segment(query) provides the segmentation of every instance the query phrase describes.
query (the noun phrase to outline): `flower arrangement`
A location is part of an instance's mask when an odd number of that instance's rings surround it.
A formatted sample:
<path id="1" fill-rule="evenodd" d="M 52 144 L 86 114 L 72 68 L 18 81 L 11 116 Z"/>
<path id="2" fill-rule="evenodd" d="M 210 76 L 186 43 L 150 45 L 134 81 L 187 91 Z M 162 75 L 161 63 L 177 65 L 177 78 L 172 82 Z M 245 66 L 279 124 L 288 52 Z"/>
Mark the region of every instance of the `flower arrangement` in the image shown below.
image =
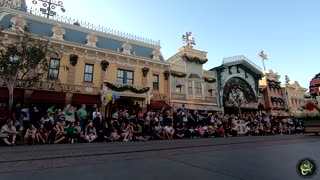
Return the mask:
<path id="1" fill-rule="evenodd" d="M 105 60 L 104 59 L 101 63 L 101 67 L 103 71 L 106 71 L 107 67 L 108 69 L 109 63 L 109 62 Z"/>
<path id="2" fill-rule="evenodd" d="M 78 59 L 78 55 L 74 54 L 70 54 L 70 64 L 74 66 L 77 64 Z"/>

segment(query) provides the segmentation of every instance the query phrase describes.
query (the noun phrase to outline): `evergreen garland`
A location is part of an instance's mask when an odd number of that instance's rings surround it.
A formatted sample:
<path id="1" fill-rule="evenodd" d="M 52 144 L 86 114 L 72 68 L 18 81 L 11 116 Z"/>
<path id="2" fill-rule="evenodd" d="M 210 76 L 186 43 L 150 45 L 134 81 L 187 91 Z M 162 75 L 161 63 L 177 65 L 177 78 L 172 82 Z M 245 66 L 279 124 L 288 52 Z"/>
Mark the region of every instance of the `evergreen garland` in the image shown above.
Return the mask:
<path id="1" fill-rule="evenodd" d="M 109 63 L 109 62 L 105 60 L 104 59 L 101 63 L 101 67 L 103 71 L 106 71 L 107 67 L 108 69 Z"/>
<path id="2" fill-rule="evenodd" d="M 205 64 L 208 60 L 209 59 L 201 60 L 197 57 L 189 57 L 185 55 L 184 57 L 187 61 L 192 62 L 198 64 Z"/>
<path id="3" fill-rule="evenodd" d="M 171 71 L 171 75 L 175 77 L 182 78 L 186 77 L 188 75 L 184 74 L 180 74 L 172 72 Z"/>
<path id="4" fill-rule="evenodd" d="M 164 76 L 165 80 L 169 80 L 168 79 L 170 75 L 171 74 L 167 71 L 164 71 Z"/>
<path id="5" fill-rule="evenodd" d="M 124 85 L 120 87 L 118 87 L 115 85 L 111 83 L 107 82 L 105 83 L 107 87 L 114 91 L 118 92 L 122 92 L 128 90 L 137 94 L 142 94 L 147 92 L 151 89 L 149 87 L 145 87 L 140 89 L 134 88 L 133 86 L 129 85 Z"/>
<path id="6" fill-rule="evenodd" d="M 216 81 L 216 79 L 212 79 L 204 78 L 204 81 L 208 83 L 215 83 Z"/>
<path id="7" fill-rule="evenodd" d="M 77 64 L 78 56 L 79 55 L 74 54 L 70 54 L 70 64 L 74 66 Z"/>

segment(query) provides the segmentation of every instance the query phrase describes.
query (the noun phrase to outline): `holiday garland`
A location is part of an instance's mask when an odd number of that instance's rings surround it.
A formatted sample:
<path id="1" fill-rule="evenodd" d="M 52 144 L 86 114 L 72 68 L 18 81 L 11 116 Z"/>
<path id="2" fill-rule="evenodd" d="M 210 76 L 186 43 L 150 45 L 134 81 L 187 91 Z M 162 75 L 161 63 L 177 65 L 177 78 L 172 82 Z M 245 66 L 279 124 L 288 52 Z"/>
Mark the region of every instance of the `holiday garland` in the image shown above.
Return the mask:
<path id="1" fill-rule="evenodd" d="M 106 71 L 107 67 L 108 69 L 109 63 L 109 62 L 105 60 L 104 59 L 101 63 L 101 67 L 103 71 Z"/>
<path id="2" fill-rule="evenodd" d="M 78 56 L 79 55 L 74 54 L 70 54 L 70 64 L 74 66 L 77 64 Z"/>
<path id="3" fill-rule="evenodd" d="M 208 83 L 215 83 L 216 81 L 216 79 L 212 79 L 204 78 L 204 81 Z"/>
<path id="4" fill-rule="evenodd" d="M 180 74 L 172 72 L 171 71 L 171 75 L 175 77 L 182 78 L 186 77 L 188 75 L 184 74 Z"/>
<path id="5" fill-rule="evenodd" d="M 197 57 L 189 57 L 185 55 L 184 56 L 184 57 L 187 61 L 192 62 L 198 64 L 205 64 L 208 60 L 209 59 L 201 60 Z"/>
<path id="6" fill-rule="evenodd" d="M 140 89 L 134 88 L 133 86 L 129 85 L 124 85 L 119 87 L 111 83 L 107 82 L 105 83 L 107 87 L 114 91 L 118 92 L 122 92 L 128 90 L 138 94 L 142 94 L 147 92 L 151 89 L 149 87 L 145 87 Z"/>
<path id="7" fill-rule="evenodd" d="M 164 76 L 165 80 L 169 80 L 168 79 L 170 75 L 171 74 L 167 71 L 164 71 Z"/>
<path id="8" fill-rule="evenodd" d="M 149 68 L 148 67 L 144 67 L 143 69 L 142 67 L 143 76 L 146 77 L 149 71 Z"/>

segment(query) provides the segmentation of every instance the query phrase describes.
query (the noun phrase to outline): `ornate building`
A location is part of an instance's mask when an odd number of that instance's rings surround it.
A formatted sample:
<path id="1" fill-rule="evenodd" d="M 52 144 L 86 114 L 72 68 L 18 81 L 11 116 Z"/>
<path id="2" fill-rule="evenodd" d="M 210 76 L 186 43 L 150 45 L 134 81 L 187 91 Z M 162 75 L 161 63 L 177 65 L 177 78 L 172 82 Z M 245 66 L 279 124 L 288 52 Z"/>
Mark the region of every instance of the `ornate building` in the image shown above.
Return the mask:
<path id="1" fill-rule="evenodd" d="M 310 95 L 315 96 L 320 96 L 320 73 L 319 73 L 315 75 L 310 82 L 309 91 L 310 89 Z"/>
<path id="2" fill-rule="evenodd" d="M 217 75 L 219 96 L 219 105 L 223 109 L 225 113 L 239 113 L 239 110 L 243 111 L 247 111 L 258 110 L 259 101 L 260 97 L 259 86 L 259 81 L 263 76 L 261 68 L 256 65 L 244 56 L 236 56 L 232 57 L 224 58 L 221 66 L 213 68 L 209 71 L 216 72 Z"/>
<path id="3" fill-rule="evenodd" d="M 281 76 L 271 70 L 269 70 L 264 72 L 264 77 L 259 81 L 260 89 L 262 89 L 262 94 L 263 92 L 265 111 L 269 114 L 276 115 L 280 114 L 281 115 L 286 113 L 287 107 L 286 105 L 285 96 L 281 86 L 281 82 L 279 81 L 280 77 Z"/>
<path id="4" fill-rule="evenodd" d="M 32 11 L 31 13 L 14 9 L 16 6 L 10 5 L 11 9 L 6 6 L 0 7 L 0 26 L 4 27 L 5 37 L 8 40 L 15 37 L 15 28 L 28 29 L 30 34 L 49 39 L 50 43 L 58 52 L 58 56 L 49 54 L 49 70 L 48 77 L 55 81 L 45 82 L 39 82 L 31 85 L 26 82 L 20 84 L 15 92 L 15 96 L 18 101 L 28 101 L 34 103 L 59 103 L 63 104 L 67 103 L 78 104 L 82 103 L 91 104 L 112 104 L 110 100 L 110 95 L 114 97 L 114 105 L 122 105 L 128 107 L 135 105 L 145 109 L 152 99 L 156 99 L 167 100 L 169 90 L 168 81 L 165 77 L 165 72 L 170 68 L 164 60 L 161 53 L 159 42 L 146 39 L 125 33 L 121 33 L 105 28 L 92 26 L 87 23 L 80 23 L 77 21 L 66 21 L 57 17 L 50 19 L 41 17 L 41 12 Z M 7 98 L 8 93 L 6 88 L 2 87 L 0 98 Z"/>
<path id="5" fill-rule="evenodd" d="M 297 108 L 302 106 L 301 105 L 304 103 L 304 96 L 306 93 L 307 89 L 300 86 L 300 84 L 296 81 L 295 81 L 292 83 L 291 84 L 288 80 L 282 87 L 283 91 L 284 96 L 285 94 L 286 108 L 288 111 L 289 116 L 290 115 L 293 115 L 297 113 Z"/>
<path id="6" fill-rule="evenodd" d="M 218 108 L 218 95 L 216 83 L 216 76 L 214 71 L 207 71 L 203 70 L 203 66 L 208 60 L 206 56 L 207 52 L 197 50 L 187 46 L 185 46 L 180 48 L 178 53 L 177 53 L 167 60 L 170 66 L 170 72 L 167 74 L 170 80 L 170 103 L 173 107 L 175 109 L 181 108 L 183 104 L 187 109 L 207 111 L 219 111 L 222 109 Z"/>

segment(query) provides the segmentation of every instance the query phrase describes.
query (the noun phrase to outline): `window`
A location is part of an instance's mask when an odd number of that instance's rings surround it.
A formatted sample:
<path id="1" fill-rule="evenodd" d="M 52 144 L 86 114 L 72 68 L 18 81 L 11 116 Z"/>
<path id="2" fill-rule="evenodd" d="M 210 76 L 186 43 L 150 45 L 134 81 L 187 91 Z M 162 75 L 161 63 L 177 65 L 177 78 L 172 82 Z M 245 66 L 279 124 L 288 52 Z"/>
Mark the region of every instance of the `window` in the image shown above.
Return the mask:
<path id="1" fill-rule="evenodd" d="M 93 82 L 93 75 L 94 69 L 94 65 L 90 64 L 85 64 L 84 78 L 84 82 Z"/>
<path id="2" fill-rule="evenodd" d="M 195 82 L 195 92 L 197 95 L 201 95 L 202 93 L 202 87 L 201 82 Z"/>
<path id="3" fill-rule="evenodd" d="M 132 86 L 133 82 L 133 77 L 134 79 L 133 71 L 118 69 L 117 74 L 117 82 L 121 84 L 131 84 Z"/>
<path id="4" fill-rule="evenodd" d="M 181 93 L 181 86 L 176 86 L 176 93 Z"/>
<path id="5" fill-rule="evenodd" d="M 192 83 L 191 81 L 189 82 L 188 83 L 188 92 L 189 94 L 193 94 L 193 90 Z"/>
<path id="6" fill-rule="evenodd" d="M 59 59 L 50 59 L 49 70 L 49 78 L 52 79 L 58 79 L 59 77 L 60 61 Z"/>
<path id="7" fill-rule="evenodd" d="M 153 75 L 153 90 L 159 90 L 159 76 L 157 75 Z"/>
<path id="8" fill-rule="evenodd" d="M 213 90 L 211 89 L 212 90 L 208 90 L 208 96 L 211 97 L 213 96 Z"/>

